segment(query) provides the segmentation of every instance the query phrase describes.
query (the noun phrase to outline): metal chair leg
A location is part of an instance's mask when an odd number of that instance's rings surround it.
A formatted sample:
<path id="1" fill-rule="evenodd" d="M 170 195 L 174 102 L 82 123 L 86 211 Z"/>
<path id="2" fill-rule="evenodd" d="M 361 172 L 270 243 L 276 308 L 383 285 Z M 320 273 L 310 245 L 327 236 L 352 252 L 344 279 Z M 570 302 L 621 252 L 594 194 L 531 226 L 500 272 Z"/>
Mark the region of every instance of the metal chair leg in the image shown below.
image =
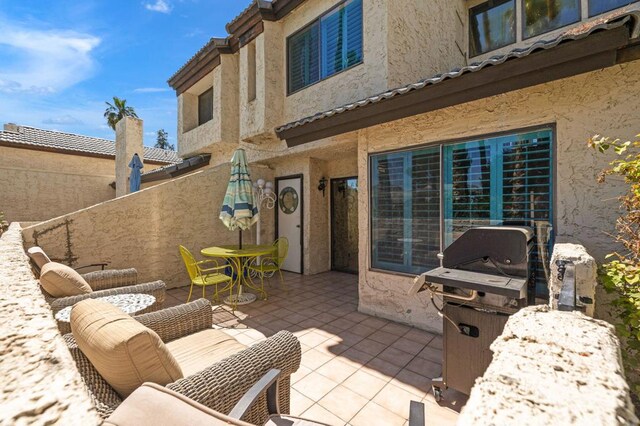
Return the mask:
<path id="1" fill-rule="evenodd" d="M 193 284 L 194 285 L 192 281 L 190 288 L 189 294 L 187 300 L 187 304 L 190 300 L 192 295 L 193 288 Z"/>

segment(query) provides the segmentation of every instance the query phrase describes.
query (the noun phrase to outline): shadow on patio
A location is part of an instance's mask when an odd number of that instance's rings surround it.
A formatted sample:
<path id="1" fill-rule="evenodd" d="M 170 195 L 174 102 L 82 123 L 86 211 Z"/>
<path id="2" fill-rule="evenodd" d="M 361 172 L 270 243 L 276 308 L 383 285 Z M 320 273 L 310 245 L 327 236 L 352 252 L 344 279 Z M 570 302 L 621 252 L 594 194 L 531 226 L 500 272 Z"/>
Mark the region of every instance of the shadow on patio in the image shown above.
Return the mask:
<path id="1" fill-rule="evenodd" d="M 410 400 L 425 402 L 427 419 L 430 424 L 454 424 L 458 413 L 466 401 L 466 396 L 452 390 L 446 391 L 444 401 L 437 405 L 431 393 L 431 379 L 441 374 L 442 340 L 438 335 L 358 312 L 358 282 L 356 275 L 334 272 L 310 276 L 285 273 L 285 279 L 289 292 L 284 291 L 279 279 L 273 278 L 264 284 L 269 299 L 238 307 L 234 316 L 226 305 L 214 307 L 214 323 L 245 345 L 250 345 L 274 334 L 280 330 L 289 330 L 297 336 L 301 343 L 303 355 L 300 369 L 292 377 L 291 414 L 322 420 L 332 424 L 370 425 L 374 424 L 403 425 L 408 421 Z M 165 307 L 186 302 L 189 286 L 168 290 Z M 194 289 L 195 298 L 201 293 Z M 208 288 L 209 298 L 214 292 Z"/>

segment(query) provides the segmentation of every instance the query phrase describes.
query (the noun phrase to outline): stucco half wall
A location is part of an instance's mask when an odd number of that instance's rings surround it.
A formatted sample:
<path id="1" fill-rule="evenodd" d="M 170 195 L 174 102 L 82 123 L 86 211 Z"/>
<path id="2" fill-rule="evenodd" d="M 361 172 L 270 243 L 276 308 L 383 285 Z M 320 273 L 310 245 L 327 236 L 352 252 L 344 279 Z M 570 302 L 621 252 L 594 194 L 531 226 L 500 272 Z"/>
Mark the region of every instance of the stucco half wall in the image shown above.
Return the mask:
<path id="1" fill-rule="evenodd" d="M 115 180 L 115 168 L 113 159 L 98 158 L 0 146 L 0 211 L 4 211 L 7 221 L 35 221 L 44 220 L 74 211 L 115 197 L 115 190 L 108 185 Z"/>
<path id="2" fill-rule="evenodd" d="M 609 234 L 614 231 L 618 203 L 616 198 L 621 192 L 620 182 L 612 180 L 606 185 L 596 183 L 596 176 L 613 157 L 595 153 L 587 147 L 587 139 L 596 133 L 623 138 L 633 138 L 640 130 L 640 100 L 637 95 L 640 91 L 640 60 L 594 72 L 488 98 L 372 127 L 358 132 L 358 163 L 360 180 L 359 197 L 359 214 L 360 230 L 369 228 L 369 183 L 367 179 L 369 156 L 377 152 L 438 143 L 459 139 L 472 139 L 497 132 L 514 131 L 533 126 L 551 125 L 555 130 L 555 233 L 557 242 L 572 242 L 582 244 L 599 261 L 616 248 Z M 360 278 L 359 282 L 360 308 L 363 312 L 381 316 L 440 332 L 442 322 L 426 296 L 410 297 L 406 295 L 411 283 L 411 277 L 371 270 L 369 232 L 360 232 Z"/>
<path id="3" fill-rule="evenodd" d="M 26 246 L 39 245 L 53 258 L 63 259 L 76 265 L 98 262 L 109 262 L 109 269 L 134 267 L 138 270 L 140 282 L 145 282 L 160 279 L 166 282 L 168 288 L 189 285 L 189 280 L 178 250 L 178 245 L 184 245 L 198 257 L 201 248 L 223 244 L 238 244 L 238 231 L 230 232 L 218 218 L 230 174 L 230 168 L 228 164 L 207 169 L 63 216 L 25 228 L 23 234 Z M 262 219 L 262 241 L 273 241 L 273 216 L 267 213 Z M 252 179 L 262 178 L 272 180 L 274 175 L 270 169 L 256 165 L 251 165 Z M 255 240 L 255 228 L 243 233 L 243 240 L 248 243 Z"/>

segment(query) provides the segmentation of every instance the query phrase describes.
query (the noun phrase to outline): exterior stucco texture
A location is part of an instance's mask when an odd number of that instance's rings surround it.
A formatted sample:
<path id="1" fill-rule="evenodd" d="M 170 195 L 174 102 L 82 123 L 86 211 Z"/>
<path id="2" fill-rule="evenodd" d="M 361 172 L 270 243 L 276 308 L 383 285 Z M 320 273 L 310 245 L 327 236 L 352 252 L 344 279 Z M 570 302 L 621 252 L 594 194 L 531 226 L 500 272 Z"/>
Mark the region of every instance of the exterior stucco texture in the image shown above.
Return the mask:
<path id="1" fill-rule="evenodd" d="M 161 279 L 166 282 L 168 288 L 187 285 L 190 281 L 177 248 L 182 244 L 198 257 L 201 248 L 226 244 L 237 244 L 239 234 L 228 230 L 218 218 L 230 174 L 230 168 L 227 164 L 207 169 L 82 210 L 26 228 L 23 232 L 27 247 L 38 244 L 53 258 L 63 259 L 76 265 L 100 262 L 109 262 L 109 268 L 114 269 L 133 267 L 137 269 L 140 283 Z M 265 168 L 255 167 L 251 170 L 253 179 L 259 178 L 272 179 L 270 172 Z M 263 242 L 267 242 L 272 234 L 272 223 L 267 219 L 263 221 Z M 247 243 L 254 242 L 256 232 L 243 232 L 243 241 Z"/>
<path id="2" fill-rule="evenodd" d="M 573 425 L 638 425 L 638 419 L 634 414 L 628 387 L 624 375 L 618 340 L 611 325 L 576 312 L 551 311 L 547 306 L 525 308 L 510 318 L 502 334 L 491 346 L 494 358 L 484 375 L 476 381 L 468 401 L 458 419 L 458 425 L 548 425 L 552 424 Z"/>
<path id="3" fill-rule="evenodd" d="M 587 147 L 588 138 L 597 133 L 630 139 L 640 130 L 640 117 L 637 113 L 640 105 L 637 95 L 640 85 L 637 77 L 640 71 L 640 60 L 606 69 L 464 104 L 365 129 L 359 132 L 358 158 L 360 182 L 359 218 L 361 231 L 368 229 L 369 219 L 369 191 L 367 179 L 369 155 L 383 151 L 408 148 L 457 140 L 470 140 L 498 132 L 517 132 L 521 129 L 536 126 L 551 126 L 555 132 L 554 184 L 555 188 L 554 229 L 557 242 L 581 243 L 599 261 L 616 248 L 609 234 L 614 231 L 617 209 L 618 182 L 612 181 L 605 186 L 596 183 L 596 177 L 612 158 L 594 152 Z M 371 245 L 368 232 L 360 232 L 360 309 L 364 312 L 391 318 L 440 332 L 442 322 L 425 295 L 409 298 L 406 294 L 412 278 L 371 270 L 368 255 Z"/>
<path id="4" fill-rule="evenodd" d="M 0 237 L 0 305 L 0 376 L 0 424 L 13 425 L 49 425 L 54 424 L 77 425 L 96 425 L 101 423 L 71 356 L 59 332 L 50 308 L 46 302 L 32 273 L 28 259 L 23 248 L 21 229 L 18 223 L 13 223 L 7 232 Z"/>

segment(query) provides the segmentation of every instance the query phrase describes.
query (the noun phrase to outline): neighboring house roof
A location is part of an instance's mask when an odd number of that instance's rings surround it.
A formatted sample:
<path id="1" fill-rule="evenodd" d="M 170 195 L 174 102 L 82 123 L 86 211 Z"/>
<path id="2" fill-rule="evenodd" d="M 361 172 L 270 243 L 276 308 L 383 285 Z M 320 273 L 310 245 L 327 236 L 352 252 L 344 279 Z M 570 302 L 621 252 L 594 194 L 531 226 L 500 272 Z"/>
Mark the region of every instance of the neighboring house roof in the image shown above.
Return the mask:
<path id="1" fill-rule="evenodd" d="M 525 48 L 520 48 L 476 63 L 390 90 L 279 126 L 274 130 L 281 139 L 286 139 L 289 147 L 409 116 L 497 94 L 497 90 L 491 90 L 488 85 L 495 84 L 499 80 L 515 79 L 498 94 L 509 91 L 613 65 L 622 62 L 615 56 L 615 50 L 630 45 L 629 40 L 638 39 L 639 33 L 640 11 L 624 9 L 569 29 L 552 40 L 540 40 Z M 621 35 L 626 30 L 626 36 L 611 37 L 595 46 L 575 46 L 573 55 L 555 55 L 556 63 L 537 63 L 538 68 L 519 70 L 523 73 L 537 73 L 531 80 L 516 79 L 515 66 L 508 70 L 506 65 L 519 61 L 542 51 L 555 50 L 560 47 L 591 37 L 596 44 L 596 33 L 608 32 L 619 28 Z M 495 69 L 490 78 L 476 79 L 477 87 L 468 85 L 468 79 L 460 77 L 486 73 Z M 582 64 L 575 65 L 577 60 L 588 58 L 591 54 L 594 68 L 590 69 Z M 544 69 L 544 67 L 559 66 L 563 62 L 572 64 L 573 69 Z M 634 51 L 625 60 L 639 59 L 638 52 Z M 469 88 L 478 88 L 478 93 L 472 96 Z M 614 51 L 613 57 L 605 57 L 604 53 Z M 619 41 L 624 46 L 616 46 Z M 596 58 L 600 52 L 603 56 Z"/>
<path id="2" fill-rule="evenodd" d="M 159 167 L 150 171 L 142 173 L 142 182 L 148 182 L 176 177 L 189 172 L 193 171 L 206 166 L 210 163 L 211 154 L 202 154 L 187 158 L 178 163 Z"/>
<path id="3" fill-rule="evenodd" d="M 115 158 L 115 142 L 110 140 L 62 132 L 36 128 L 27 126 L 7 124 L 4 130 L 0 131 L 0 145 L 51 151 L 62 153 L 110 158 Z M 167 164 L 174 164 L 181 161 L 176 152 L 153 147 L 144 146 L 144 162 Z"/>
<path id="4" fill-rule="evenodd" d="M 211 156 L 210 154 L 201 154 L 185 159 L 178 163 L 163 166 L 141 174 L 141 182 L 145 183 L 163 180 L 167 179 L 171 179 L 207 166 L 209 164 Z M 109 184 L 114 190 L 116 187 L 116 182 L 114 181 Z"/>

